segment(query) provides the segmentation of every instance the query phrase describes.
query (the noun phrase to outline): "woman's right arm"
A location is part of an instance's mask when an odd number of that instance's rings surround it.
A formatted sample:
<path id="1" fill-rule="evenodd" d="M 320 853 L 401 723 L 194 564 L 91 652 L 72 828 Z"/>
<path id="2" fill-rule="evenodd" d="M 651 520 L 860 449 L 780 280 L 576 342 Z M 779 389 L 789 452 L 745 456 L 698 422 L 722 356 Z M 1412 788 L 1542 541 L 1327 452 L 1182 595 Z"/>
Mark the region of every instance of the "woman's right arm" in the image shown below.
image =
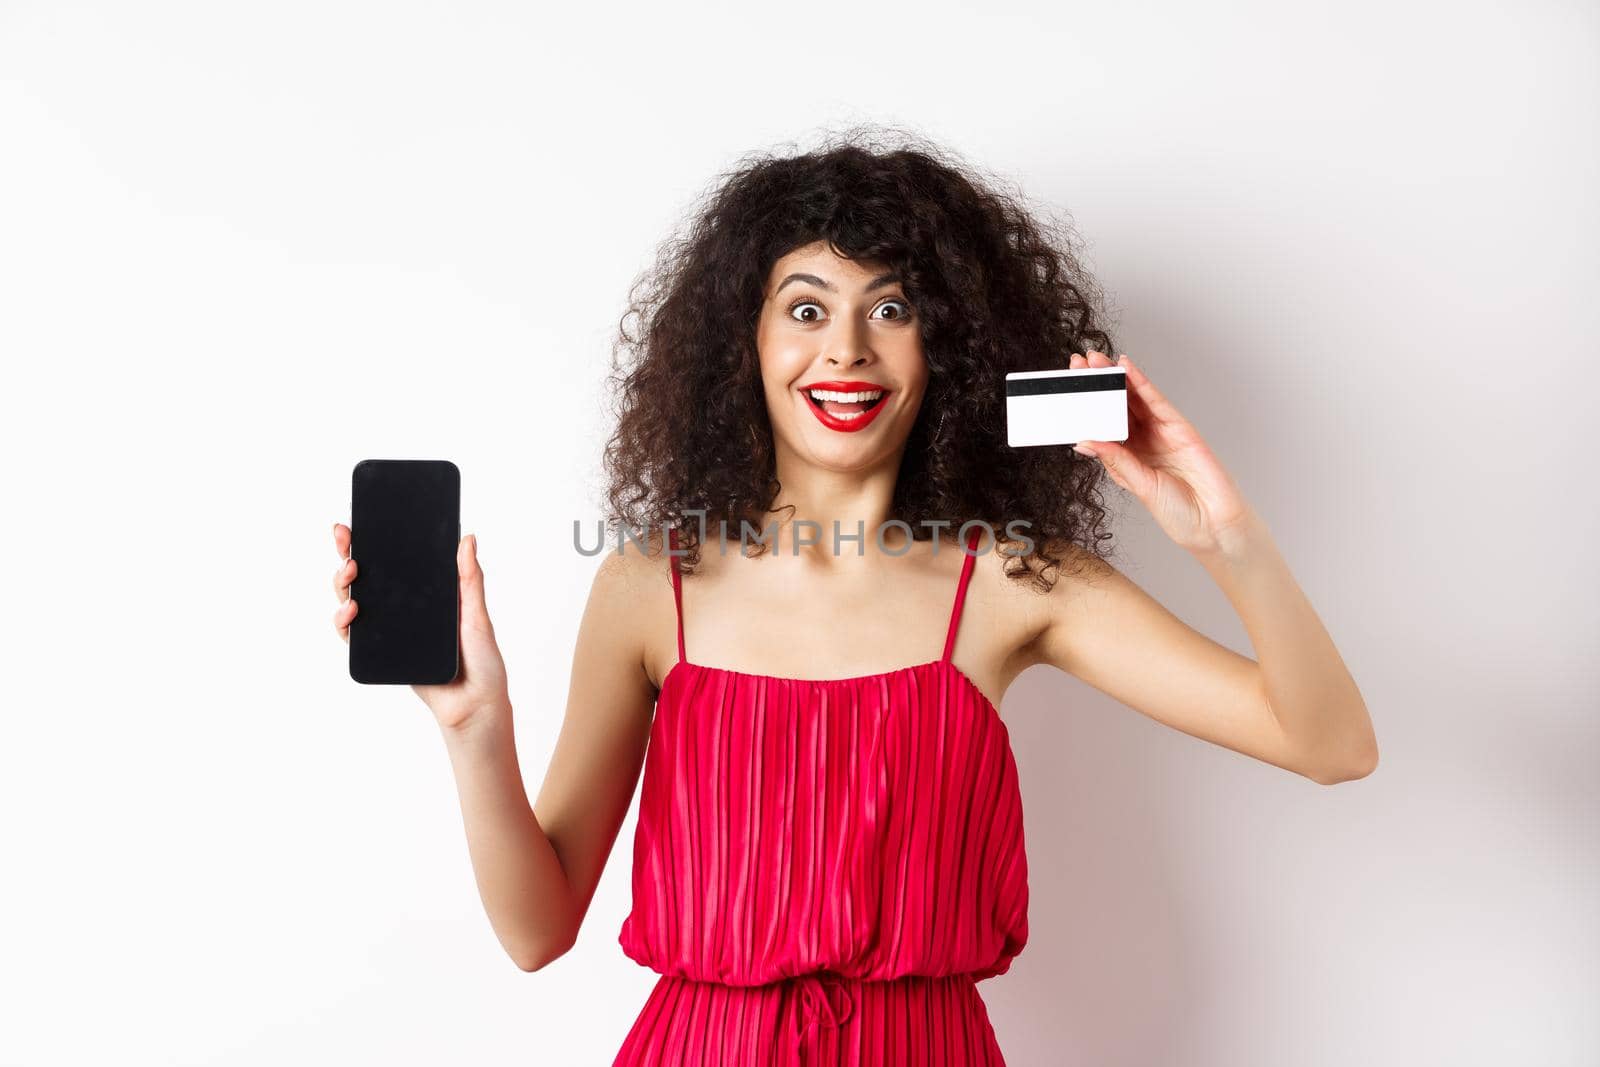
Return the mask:
<path id="1" fill-rule="evenodd" d="M 573 944 L 634 793 L 643 761 L 656 690 L 643 669 L 645 587 L 640 574 L 652 570 L 638 558 L 606 554 L 596 572 L 578 635 L 565 717 L 536 806 L 530 807 L 515 747 L 512 711 L 501 660 L 487 611 L 475 540 L 469 534 L 458 551 L 461 610 L 462 672 L 448 685 L 414 687 L 438 720 L 454 774 L 479 894 L 498 940 L 521 969 L 533 971 L 564 954 Z M 358 609 L 347 593 L 357 562 L 347 559 L 334 578 L 341 601 L 334 620 L 344 638 Z M 347 555 L 349 529 L 335 527 L 336 548 Z"/>

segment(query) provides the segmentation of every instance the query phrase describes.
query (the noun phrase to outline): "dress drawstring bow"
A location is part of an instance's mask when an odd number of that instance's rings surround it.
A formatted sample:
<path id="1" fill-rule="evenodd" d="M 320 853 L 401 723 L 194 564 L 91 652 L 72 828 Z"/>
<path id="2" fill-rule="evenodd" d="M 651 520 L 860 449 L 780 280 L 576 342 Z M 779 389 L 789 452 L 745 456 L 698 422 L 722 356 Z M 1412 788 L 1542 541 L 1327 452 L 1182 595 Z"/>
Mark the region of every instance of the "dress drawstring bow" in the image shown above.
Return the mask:
<path id="1" fill-rule="evenodd" d="M 795 976 L 792 980 L 797 985 L 798 1009 L 792 1017 L 793 1048 L 795 1057 L 799 1060 L 803 1048 L 808 1048 L 813 1055 L 807 1057 L 806 1062 L 812 1062 L 819 1046 L 821 1025 L 839 1027 L 851 1016 L 854 1005 L 854 995 L 842 976 L 826 972 Z M 836 1008 L 828 992 L 829 985 L 839 989 L 843 996 L 843 1008 Z M 800 1018 L 802 1011 L 806 1017 L 803 1023 Z"/>

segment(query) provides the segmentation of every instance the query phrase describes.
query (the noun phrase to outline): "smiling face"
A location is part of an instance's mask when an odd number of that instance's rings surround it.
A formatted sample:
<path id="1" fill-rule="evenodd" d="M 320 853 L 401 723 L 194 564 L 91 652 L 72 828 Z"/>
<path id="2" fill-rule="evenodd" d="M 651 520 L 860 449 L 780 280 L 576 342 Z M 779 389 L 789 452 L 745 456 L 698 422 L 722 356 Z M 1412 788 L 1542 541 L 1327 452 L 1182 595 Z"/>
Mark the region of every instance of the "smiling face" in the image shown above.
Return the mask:
<path id="1" fill-rule="evenodd" d="M 823 240 L 794 250 L 778 260 L 769 274 L 757 330 L 757 347 L 767 406 L 778 452 L 835 471 L 865 470 L 899 459 L 921 406 L 927 379 L 919 322 L 898 280 L 880 265 L 859 263 L 837 256 Z"/>

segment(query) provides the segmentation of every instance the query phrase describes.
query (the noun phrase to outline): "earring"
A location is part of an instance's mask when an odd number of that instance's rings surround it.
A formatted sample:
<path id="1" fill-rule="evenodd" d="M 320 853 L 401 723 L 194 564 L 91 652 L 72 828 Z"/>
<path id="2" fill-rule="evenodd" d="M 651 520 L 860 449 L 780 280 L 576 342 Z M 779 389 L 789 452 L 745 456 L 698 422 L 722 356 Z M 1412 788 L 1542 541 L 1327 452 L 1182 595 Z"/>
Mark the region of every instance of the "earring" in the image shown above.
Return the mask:
<path id="1" fill-rule="evenodd" d="M 932 438 L 937 439 L 942 431 L 943 425 L 948 414 L 948 408 L 942 411 L 934 432 Z"/>

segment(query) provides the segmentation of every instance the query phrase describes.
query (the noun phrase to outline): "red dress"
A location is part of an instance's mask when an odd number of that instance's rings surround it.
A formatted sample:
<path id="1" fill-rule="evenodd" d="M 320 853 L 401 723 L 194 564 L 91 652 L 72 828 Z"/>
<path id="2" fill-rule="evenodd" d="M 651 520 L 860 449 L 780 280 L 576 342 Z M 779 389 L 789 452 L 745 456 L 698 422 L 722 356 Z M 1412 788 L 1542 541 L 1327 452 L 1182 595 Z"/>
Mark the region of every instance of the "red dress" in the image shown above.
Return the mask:
<path id="1" fill-rule="evenodd" d="M 680 658 L 662 681 L 648 742 L 633 852 L 632 907 L 618 938 L 626 955 L 661 974 L 614 1061 L 614 1067 L 755 1067 L 839 1064 L 854 1067 L 997 1067 L 1004 1062 L 976 982 L 1005 972 L 1026 943 L 1028 892 L 1022 809 L 1008 731 L 997 710 L 951 658 L 979 530 L 974 530 L 963 564 L 941 659 L 878 674 L 826 680 L 780 678 L 694 664 L 684 656 L 681 577 L 671 557 Z"/>

